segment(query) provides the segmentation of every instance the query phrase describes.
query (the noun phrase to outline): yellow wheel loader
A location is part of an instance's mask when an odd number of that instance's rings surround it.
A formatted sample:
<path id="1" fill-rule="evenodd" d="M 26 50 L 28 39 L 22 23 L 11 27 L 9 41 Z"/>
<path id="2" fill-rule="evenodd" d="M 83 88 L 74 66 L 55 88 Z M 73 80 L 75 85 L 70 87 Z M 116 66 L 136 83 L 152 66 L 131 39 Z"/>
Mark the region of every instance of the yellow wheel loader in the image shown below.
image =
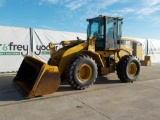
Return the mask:
<path id="1" fill-rule="evenodd" d="M 139 60 L 142 53 L 142 45 L 138 42 L 130 40 L 125 39 L 121 39 L 122 33 L 122 23 L 123 18 L 117 17 L 105 16 L 101 15 L 91 19 L 86 19 L 89 23 L 87 31 L 87 40 L 83 40 L 79 39 L 70 41 L 63 41 L 60 43 L 64 46 L 62 48 L 56 51 L 53 43 L 49 44 L 51 58 L 49 59 L 47 64 L 35 58 L 30 56 L 26 56 L 23 61 L 14 79 L 14 83 L 20 87 L 26 94 L 27 98 L 49 94 L 55 92 L 59 88 L 61 80 L 63 79 L 67 80 L 70 85 L 74 88 L 80 90 L 84 89 L 91 85 L 96 81 L 97 75 L 105 75 L 117 71 L 118 78 L 123 82 L 132 82 L 136 80 L 140 72 L 140 64 Z M 139 51 L 133 49 L 133 44 L 136 45 Z"/>

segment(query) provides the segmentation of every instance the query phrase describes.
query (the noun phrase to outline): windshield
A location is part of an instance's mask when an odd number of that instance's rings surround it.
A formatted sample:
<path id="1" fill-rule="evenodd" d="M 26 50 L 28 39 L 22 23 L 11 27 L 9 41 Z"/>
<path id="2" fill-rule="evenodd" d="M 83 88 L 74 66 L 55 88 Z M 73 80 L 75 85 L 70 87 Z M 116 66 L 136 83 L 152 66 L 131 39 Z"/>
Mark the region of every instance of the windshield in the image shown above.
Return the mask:
<path id="1" fill-rule="evenodd" d="M 97 18 L 90 20 L 88 28 L 88 33 L 87 37 L 89 38 L 90 37 L 96 38 L 96 40 L 100 40 L 100 39 L 104 38 L 104 20 L 101 18 Z"/>

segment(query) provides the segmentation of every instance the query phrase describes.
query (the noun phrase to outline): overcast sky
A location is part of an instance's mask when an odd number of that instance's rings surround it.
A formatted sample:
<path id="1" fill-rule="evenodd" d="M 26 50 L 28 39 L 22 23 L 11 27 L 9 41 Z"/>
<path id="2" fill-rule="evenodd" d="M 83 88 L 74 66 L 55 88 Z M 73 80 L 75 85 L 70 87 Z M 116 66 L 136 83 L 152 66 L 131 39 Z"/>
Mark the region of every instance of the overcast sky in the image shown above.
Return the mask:
<path id="1" fill-rule="evenodd" d="M 124 17 L 123 28 L 123 36 L 127 37 L 148 38 L 160 39 L 160 0 L 0 0 L 0 26 L 4 26 L 27 27 L 43 29 L 48 29 L 52 30 L 61 31 L 78 32 L 85 33 L 87 28 L 87 23 L 85 19 L 95 17 L 101 14 L 105 14 L 106 15 Z"/>

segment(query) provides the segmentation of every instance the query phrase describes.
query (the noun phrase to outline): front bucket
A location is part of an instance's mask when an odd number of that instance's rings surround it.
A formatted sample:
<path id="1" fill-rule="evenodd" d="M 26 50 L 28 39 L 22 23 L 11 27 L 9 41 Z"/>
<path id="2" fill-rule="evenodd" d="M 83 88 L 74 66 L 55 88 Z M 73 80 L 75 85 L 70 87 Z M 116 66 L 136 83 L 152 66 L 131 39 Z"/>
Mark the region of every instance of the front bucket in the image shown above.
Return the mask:
<path id="1" fill-rule="evenodd" d="M 59 71 L 57 66 L 52 66 L 48 65 L 45 63 L 35 58 L 28 56 L 26 56 L 22 62 L 22 63 L 13 81 L 19 86 L 19 88 L 23 90 L 26 96 L 26 98 L 28 98 L 45 95 L 46 94 L 50 94 L 54 92 L 59 88 L 60 84 L 60 76 Z"/>

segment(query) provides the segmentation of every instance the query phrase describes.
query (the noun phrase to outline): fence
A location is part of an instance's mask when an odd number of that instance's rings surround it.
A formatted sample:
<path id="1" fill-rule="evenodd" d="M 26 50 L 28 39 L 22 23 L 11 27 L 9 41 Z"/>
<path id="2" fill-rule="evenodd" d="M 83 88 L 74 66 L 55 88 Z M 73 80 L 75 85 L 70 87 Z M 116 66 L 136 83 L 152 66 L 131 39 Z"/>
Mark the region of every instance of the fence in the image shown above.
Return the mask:
<path id="1" fill-rule="evenodd" d="M 58 49 L 62 46 L 58 43 L 63 40 L 76 40 L 77 38 L 78 37 L 84 40 L 87 39 L 86 34 L 82 33 L 68 32 L 64 32 L 47 30 L 28 28 L 22 28 L 12 27 L 0 26 L 0 72 L 10 72 L 17 71 L 23 59 L 23 55 L 28 55 L 36 57 L 40 59 L 45 62 L 49 59 L 50 55 L 49 54 L 49 43 L 52 42 L 55 44 L 57 49 Z M 146 55 L 150 55 L 152 59 L 152 63 L 160 63 L 160 56 L 159 58 L 160 52 L 160 48 L 159 43 L 160 45 L 160 40 L 149 39 L 145 39 L 135 38 L 136 39 L 141 42 L 142 42 L 143 48 L 143 54 Z"/>

